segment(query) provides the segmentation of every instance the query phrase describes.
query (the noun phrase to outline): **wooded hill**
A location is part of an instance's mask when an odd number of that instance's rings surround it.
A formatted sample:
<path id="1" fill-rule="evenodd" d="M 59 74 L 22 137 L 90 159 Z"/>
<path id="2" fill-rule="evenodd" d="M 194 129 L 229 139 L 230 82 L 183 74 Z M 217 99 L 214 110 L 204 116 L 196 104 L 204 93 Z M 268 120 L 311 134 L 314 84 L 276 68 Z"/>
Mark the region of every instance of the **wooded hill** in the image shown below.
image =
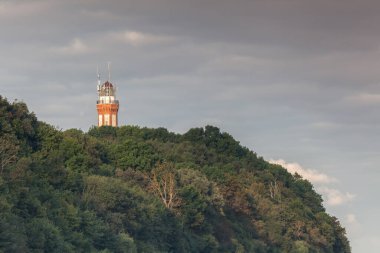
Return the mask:
<path id="1" fill-rule="evenodd" d="M 168 132 L 165 128 L 154 129 L 132 126 L 91 128 L 87 133 L 74 129 L 62 131 L 36 119 L 23 102 L 10 103 L 0 96 L 0 252 L 228 252 L 350 252 L 349 243 L 338 220 L 325 212 L 320 195 L 315 192 L 312 185 L 298 175 L 291 175 L 283 167 L 268 163 L 227 134 L 212 126 L 191 129 L 183 135 Z"/>

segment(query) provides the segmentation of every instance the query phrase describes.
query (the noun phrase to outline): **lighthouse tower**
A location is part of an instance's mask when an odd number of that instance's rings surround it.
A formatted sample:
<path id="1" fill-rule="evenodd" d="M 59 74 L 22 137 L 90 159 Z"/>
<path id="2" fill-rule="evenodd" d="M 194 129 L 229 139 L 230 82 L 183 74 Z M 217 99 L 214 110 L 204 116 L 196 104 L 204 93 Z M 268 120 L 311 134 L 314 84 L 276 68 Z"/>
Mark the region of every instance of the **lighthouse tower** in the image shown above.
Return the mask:
<path id="1" fill-rule="evenodd" d="M 98 97 L 97 103 L 98 121 L 98 126 L 109 126 L 118 127 L 118 116 L 119 102 L 116 98 L 116 87 L 108 80 L 101 85 L 100 76 L 98 72 L 98 83 L 97 87 Z M 110 73 L 109 78 L 110 80 Z"/>

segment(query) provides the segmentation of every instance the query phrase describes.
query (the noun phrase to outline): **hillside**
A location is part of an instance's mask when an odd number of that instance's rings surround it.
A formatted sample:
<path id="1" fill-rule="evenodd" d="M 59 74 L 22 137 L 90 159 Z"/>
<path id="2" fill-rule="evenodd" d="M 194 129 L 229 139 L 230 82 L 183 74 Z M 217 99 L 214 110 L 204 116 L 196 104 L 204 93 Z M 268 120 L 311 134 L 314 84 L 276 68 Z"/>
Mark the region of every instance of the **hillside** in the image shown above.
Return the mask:
<path id="1" fill-rule="evenodd" d="M 132 126 L 91 128 L 87 133 L 74 129 L 62 131 L 36 119 L 35 115 L 29 113 L 26 104 L 16 102 L 11 104 L 0 96 L 0 252 L 228 252 L 350 252 L 349 243 L 338 220 L 325 212 L 320 195 L 315 192 L 311 184 L 297 175 L 293 176 L 280 166 L 268 163 L 227 134 L 212 126 L 191 129 L 183 135 L 172 133 L 163 128 L 154 129 Z"/>

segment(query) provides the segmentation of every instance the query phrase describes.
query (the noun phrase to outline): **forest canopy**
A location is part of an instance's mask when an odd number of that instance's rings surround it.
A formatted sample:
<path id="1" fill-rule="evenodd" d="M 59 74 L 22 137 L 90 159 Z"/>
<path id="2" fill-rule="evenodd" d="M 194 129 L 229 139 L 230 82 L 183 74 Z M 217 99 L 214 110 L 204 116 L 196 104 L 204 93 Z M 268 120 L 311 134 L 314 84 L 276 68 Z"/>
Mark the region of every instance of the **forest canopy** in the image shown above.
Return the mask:
<path id="1" fill-rule="evenodd" d="M 155 129 L 135 126 L 109 127 L 93 127 L 87 132 L 75 129 L 62 131 L 37 119 L 22 102 L 10 103 L 0 96 L 0 252 L 208 252 L 325 252 L 330 253 L 351 252 L 345 231 L 336 218 L 326 213 L 320 195 L 316 193 L 311 183 L 297 175 L 292 175 L 279 165 L 270 164 L 254 152 L 244 147 L 230 135 L 213 126 L 193 128 L 183 134 L 172 133 L 164 128 Z"/>

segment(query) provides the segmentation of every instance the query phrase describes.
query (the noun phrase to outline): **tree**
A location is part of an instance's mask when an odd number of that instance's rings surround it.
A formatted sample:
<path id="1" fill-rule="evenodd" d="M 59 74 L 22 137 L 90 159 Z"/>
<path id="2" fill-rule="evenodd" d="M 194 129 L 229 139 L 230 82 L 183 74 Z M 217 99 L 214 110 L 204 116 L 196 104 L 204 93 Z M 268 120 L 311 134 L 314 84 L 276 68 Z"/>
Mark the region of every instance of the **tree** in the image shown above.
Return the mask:
<path id="1" fill-rule="evenodd" d="M 160 163 L 152 170 L 150 180 L 150 187 L 160 198 L 165 207 L 169 209 L 172 209 L 178 205 L 179 199 L 177 195 L 176 182 L 176 173 L 173 167 L 173 164 L 165 163 Z"/>
<path id="2" fill-rule="evenodd" d="M 297 240 L 299 241 L 295 241 L 292 249 L 292 252 L 297 253 L 308 253 L 309 251 L 308 244 L 304 241 L 303 241 Z"/>
<path id="3" fill-rule="evenodd" d="M 19 151 L 19 146 L 15 144 L 15 140 L 14 140 L 10 137 L 6 136 L 2 136 L 1 138 L 0 136 L 0 174 L 2 174 L 5 168 L 9 165 L 17 161 L 17 155 Z"/>
<path id="4" fill-rule="evenodd" d="M 277 180 L 272 181 L 274 182 L 270 182 L 269 189 L 271 198 L 274 199 L 281 201 L 281 186 L 278 182 L 277 184 Z"/>

